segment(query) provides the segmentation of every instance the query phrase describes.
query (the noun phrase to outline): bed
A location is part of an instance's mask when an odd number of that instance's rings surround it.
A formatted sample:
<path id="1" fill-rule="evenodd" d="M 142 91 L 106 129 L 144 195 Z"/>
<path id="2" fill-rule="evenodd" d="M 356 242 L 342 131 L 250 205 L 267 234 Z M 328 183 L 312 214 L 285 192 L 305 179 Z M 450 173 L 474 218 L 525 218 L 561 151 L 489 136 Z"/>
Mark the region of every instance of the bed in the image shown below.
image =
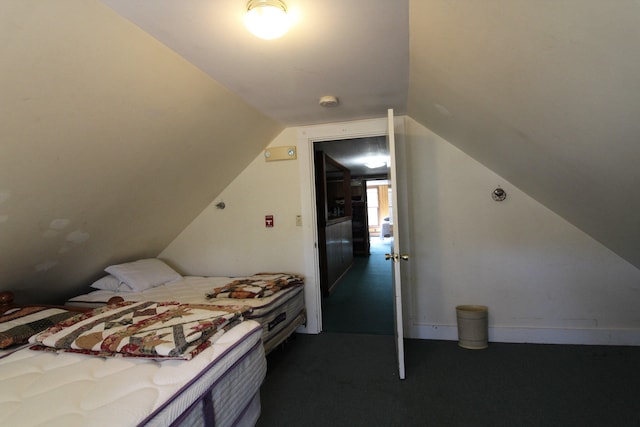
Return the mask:
<path id="1" fill-rule="evenodd" d="M 81 313 L 71 312 L 59 307 L 42 307 L 35 315 L 51 320 L 40 319 L 29 322 L 29 328 L 38 329 L 38 324 L 52 323 L 62 315 L 64 320 L 29 337 L 29 344 L 24 342 L 24 324 L 16 327 L 16 322 L 34 314 L 16 315 L 16 310 L 32 309 L 28 306 L 15 307 L 0 301 L 0 319 L 12 318 L 9 327 L 0 322 L 0 335 L 4 340 L 14 332 L 18 332 L 14 343 L 4 348 L 0 354 L 0 420 L 2 425 L 34 426 L 38 425 L 57 426 L 250 426 L 255 424 L 260 414 L 259 390 L 266 373 L 266 361 L 261 340 L 262 328 L 259 323 L 232 315 L 214 335 L 207 335 L 188 358 L 184 354 L 140 357 L 110 357 L 104 352 L 93 353 L 86 350 L 55 350 L 44 345 L 58 333 L 67 333 L 72 325 L 85 330 L 87 322 L 97 318 L 96 311 L 112 321 L 115 311 L 140 313 L 149 317 L 148 311 L 156 306 L 184 309 L 189 304 L 144 302 L 123 302 L 88 311 L 79 307 Z M 211 304 L 197 306 L 213 311 Z"/>
<path id="2" fill-rule="evenodd" d="M 156 301 L 176 301 L 192 303 L 213 303 L 219 305 L 234 305 L 240 303 L 252 306 L 252 311 L 246 318 L 256 321 L 262 325 L 263 333 L 262 337 L 266 355 L 290 336 L 298 327 L 306 322 L 304 295 L 304 279 L 299 275 L 288 273 L 259 273 L 250 276 L 230 277 L 182 276 L 159 259 L 146 259 L 108 267 L 105 270 L 108 274 L 90 285 L 97 290 L 70 298 L 64 305 L 79 307 L 95 307 L 105 304 L 112 298 L 118 296 L 127 301 L 151 300 Z M 242 288 L 250 290 L 249 295 L 242 295 Z M 278 284 L 275 289 L 268 286 L 274 283 Z"/>

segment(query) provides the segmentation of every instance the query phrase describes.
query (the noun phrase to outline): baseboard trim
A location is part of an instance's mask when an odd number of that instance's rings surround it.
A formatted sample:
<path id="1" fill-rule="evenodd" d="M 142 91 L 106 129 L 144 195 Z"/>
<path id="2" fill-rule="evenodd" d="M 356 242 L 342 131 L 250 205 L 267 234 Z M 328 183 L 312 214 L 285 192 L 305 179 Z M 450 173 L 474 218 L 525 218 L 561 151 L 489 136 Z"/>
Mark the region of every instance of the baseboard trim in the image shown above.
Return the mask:
<path id="1" fill-rule="evenodd" d="M 600 345 L 617 345 L 640 346 L 640 329 L 600 329 L 578 328 L 531 328 L 493 326 L 488 329 L 489 342 L 522 343 L 553 344 Z M 458 340 L 457 325 L 413 324 L 406 328 L 405 336 L 408 338 L 445 340 Z"/>

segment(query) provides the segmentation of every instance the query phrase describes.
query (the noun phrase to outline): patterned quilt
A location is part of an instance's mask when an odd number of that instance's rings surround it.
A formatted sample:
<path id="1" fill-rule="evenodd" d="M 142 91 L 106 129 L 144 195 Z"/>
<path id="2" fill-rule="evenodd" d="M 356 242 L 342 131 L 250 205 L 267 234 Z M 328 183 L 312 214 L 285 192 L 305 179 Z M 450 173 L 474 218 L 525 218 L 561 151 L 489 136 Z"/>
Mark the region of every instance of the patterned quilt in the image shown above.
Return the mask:
<path id="1" fill-rule="evenodd" d="M 259 273 L 255 275 L 235 280 L 230 283 L 215 289 L 211 292 L 206 294 L 206 299 L 221 298 L 233 298 L 238 299 L 261 298 L 271 296 L 280 290 L 304 284 L 304 278 L 299 275 L 284 273 Z"/>
<path id="2" fill-rule="evenodd" d="M 61 321 L 73 316 L 76 313 L 60 309 L 35 306 L 12 309 L 0 316 L 0 350 L 14 345 L 25 344 L 29 337 L 50 327 Z"/>
<path id="3" fill-rule="evenodd" d="M 30 347 L 35 350 L 54 351 L 66 351 L 105 356 L 164 358 L 189 360 L 209 346 L 227 330 L 239 323 L 250 310 L 248 306 L 219 306 L 207 304 L 183 304 L 175 302 L 137 302 L 126 301 L 116 304 L 102 307 L 77 315 L 50 328 L 33 337 L 30 342 L 38 345 Z"/>

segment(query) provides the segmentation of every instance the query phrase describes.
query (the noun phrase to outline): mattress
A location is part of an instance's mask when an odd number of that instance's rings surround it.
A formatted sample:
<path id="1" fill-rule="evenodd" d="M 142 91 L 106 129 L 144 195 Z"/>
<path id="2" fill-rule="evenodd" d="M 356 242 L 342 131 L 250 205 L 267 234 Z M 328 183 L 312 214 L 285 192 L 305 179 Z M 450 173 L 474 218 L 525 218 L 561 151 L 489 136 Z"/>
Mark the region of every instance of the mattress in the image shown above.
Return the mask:
<path id="1" fill-rule="evenodd" d="M 70 306 L 87 307 L 96 307 L 104 304 L 112 297 L 119 296 L 129 301 L 177 301 L 187 303 L 200 303 L 230 305 L 242 304 L 251 306 L 253 310 L 247 318 L 257 321 L 262 325 L 265 348 L 268 352 L 291 333 L 296 327 L 305 322 L 304 286 L 297 286 L 281 290 L 273 295 L 264 298 L 238 299 L 223 298 L 207 299 L 205 294 L 239 278 L 219 277 L 185 276 L 180 280 L 148 289 L 141 292 L 118 292 L 103 290 L 98 290 L 69 299 L 65 304 Z"/>
<path id="2" fill-rule="evenodd" d="M 231 426 L 242 420 L 257 418 L 256 399 L 266 372 L 266 361 L 261 340 L 262 327 L 255 321 L 245 321 L 228 331 L 212 345 L 190 361 L 174 360 L 159 361 L 135 358 L 107 358 L 71 353 L 52 353 L 22 349 L 0 359 L 0 418 L 4 425 L 29 426 L 128 426 L 202 425 Z"/>
<path id="3" fill-rule="evenodd" d="M 7 349 L 0 349 L 0 360 L 21 349 L 26 348 L 30 345 L 28 344 L 23 344 L 15 346 Z"/>

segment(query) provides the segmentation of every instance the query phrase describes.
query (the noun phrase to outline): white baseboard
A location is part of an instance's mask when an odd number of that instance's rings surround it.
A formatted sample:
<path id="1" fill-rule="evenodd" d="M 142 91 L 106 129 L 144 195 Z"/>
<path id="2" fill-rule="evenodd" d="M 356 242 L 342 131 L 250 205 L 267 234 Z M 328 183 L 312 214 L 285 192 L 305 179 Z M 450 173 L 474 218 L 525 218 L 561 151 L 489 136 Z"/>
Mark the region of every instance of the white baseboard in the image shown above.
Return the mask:
<path id="1" fill-rule="evenodd" d="M 609 329 L 569 328 L 531 328 L 494 326 L 489 328 L 488 333 L 489 342 L 522 343 L 551 344 L 605 345 L 619 345 L 640 346 L 640 329 Z M 413 324 L 405 328 L 405 337 L 419 339 L 452 340 L 458 340 L 457 325 Z"/>

